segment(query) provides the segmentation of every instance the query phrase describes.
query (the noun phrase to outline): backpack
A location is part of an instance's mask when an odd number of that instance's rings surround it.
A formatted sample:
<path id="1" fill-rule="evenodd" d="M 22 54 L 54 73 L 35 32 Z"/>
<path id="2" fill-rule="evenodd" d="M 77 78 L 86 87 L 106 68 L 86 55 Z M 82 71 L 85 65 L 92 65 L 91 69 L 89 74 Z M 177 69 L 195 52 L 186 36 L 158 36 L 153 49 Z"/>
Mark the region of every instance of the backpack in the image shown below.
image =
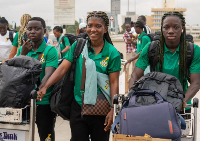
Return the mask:
<path id="1" fill-rule="evenodd" d="M 70 45 L 71 45 L 79 38 L 87 39 L 86 38 L 88 37 L 87 33 L 80 33 L 80 34 L 76 36 L 72 34 L 65 34 L 62 38 L 62 42 L 64 46 L 66 46 L 64 40 L 65 37 L 67 37 L 69 41 Z"/>
<path id="2" fill-rule="evenodd" d="M 6 107 L 23 108 L 27 105 L 29 105 L 30 97 L 30 93 L 35 87 L 39 77 L 42 70 L 42 64 L 37 60 L 31 57 L 20 55 L 22 56 L 18 56 L 6 61 L 1 66 L 1 72 L 2 78 L 0 86 L 0 107 Z"/>
<path id="3" fill-rule="evenodd" d="M 157 72 L 152 72 L 143 76 L 137 81 L 135 82 L 131 88 L 129 94 L 128 92 L 128 97 L 130 97 L 134 92 L 139 90 L 142 89 L 150 89 L 155 91 L 162 95 L 162 97 L 173 105 L 177 112 L 178 114 L 180 111 L 182 106 L 182 102 L 184 98 L 184 92 L 182 86 L 180 82 L 176 77 L 165 73 Z M 139 106 L 142 105 L 147 105 L 156 103 L 154 97 L 150 97 L 140 96 L 142 97 L 138 97 L 136 104 Z"/>
<path id="4" fill-rule="evenodd" d="M 17 32 L 16 30 L 9 30 L 9 38 L 8 38 L 12 43 L 14 39 L 13 34 Z"/>
<path id="5" fill-rule="evenodd" d="M 62 117 L 63 119 L 68 120 L 70 119 L 70 114 L 71 104 L 74 98 L 74 92 L 73 94 L 75 82 L 74 81 L 74 76 L 76 64 L 77 57 L 78 58 L 82 52 L 83 49 L 86 41 L 85 39 L 79 38 L 78 40 L 77 38 L 77 43 L 73 54 L 74 54 L 73 62 L 71 66 L 67 72 L 63 77 L 61 80 L 54 84 L 54 87 L 51 94 L 49 98 L 51 110 L 55 113 Z"/>
<path id="6" fill-rule="evenodd" d="M 159 46 L 160 41 L 158 40 L 151 42 L 150 46 L 149 44 L 148 55 L 150 66 L 150 70 L 151 72 L 156 70 L 153 69 L 155 68 L 157 64 L 157 60 L 159 60 L 155 57 L 157 52 L 157 49 Z M 190 73 L 189 69 L 193 59 L 194 55 L 194 44 L 190 42 L 187 42 L 187 60 L 186 64 L 187 68 L 186 72 L 189 83 L 190 81 Z M 187 36 L 190 37 L 192 36 Z"/>

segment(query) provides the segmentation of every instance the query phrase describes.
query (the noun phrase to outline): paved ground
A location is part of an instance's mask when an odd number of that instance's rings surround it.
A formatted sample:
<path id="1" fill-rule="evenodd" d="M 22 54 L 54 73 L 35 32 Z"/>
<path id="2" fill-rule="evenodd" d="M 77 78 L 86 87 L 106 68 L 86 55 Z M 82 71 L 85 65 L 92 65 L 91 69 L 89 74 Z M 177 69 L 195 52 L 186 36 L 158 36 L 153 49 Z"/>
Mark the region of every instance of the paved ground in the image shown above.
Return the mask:
<path id="1" fill-rule="evenodd" d="M 69 122 L 67 121 L 62 120 L 60 117 L 57 117 L 56 125 L 55 129 L 56 133 L 56 141 L 69 141 L 71 137 L 70 129 L 69 124 Z M 198 118 L 197 131 L 200 131 L 200 108 L 198 108 L 198 116 L 197 116 Z M 37 129 L 36 127 L 35 141 L 39 141 L 39 138 L 37 133 Z M 197 134 L 197 141 L 200 141 L 200 134 Z M 198 92 L 196 96 L 196 97 L 200 99 L 200 92 Z M 109 140 L 111 141 L 111 139 Z"/>

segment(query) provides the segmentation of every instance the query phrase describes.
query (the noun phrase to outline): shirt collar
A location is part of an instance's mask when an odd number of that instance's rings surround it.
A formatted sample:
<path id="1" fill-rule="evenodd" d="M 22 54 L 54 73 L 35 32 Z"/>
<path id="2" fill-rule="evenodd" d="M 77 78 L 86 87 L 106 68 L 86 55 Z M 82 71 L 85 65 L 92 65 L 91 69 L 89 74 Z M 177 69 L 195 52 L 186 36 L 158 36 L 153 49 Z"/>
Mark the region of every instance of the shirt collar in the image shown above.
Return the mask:
<path id="1" fill-rule="evenodd" d="M 167 47 L 165 43 L 164 46 L 164 52 L 171 52 Z M 179 52 L 180 48 L 180 43 L 179 45 L 175 52 Z"/>
<path id="2" fill-rule="evenodd" d="M 104 42 L 105 40 L 104 46 L 100 54 L 102 54 L 103 57 L 106 57 L 104 56 L 108 57 L 109 53 L 109 47 L 110 45 L 104 37 Z M 89 38 L 89 42 L 88 40 L 89 44 L 88 48 L 91 48 L 91 41 Z M 92 50 L 94 51 L 93 47 Z"/>
<path id="3" fill-rule="evenodd" d="M 39 52 L 39 53 L 43 52 L 46 46 L 46 43 L 44 39 L 43 40 L 43 41 L 39 47 L 35 52 L 35 54 Z M 33 48 L 32 51 L 34 52 Z"/>
<path id="4" fill-rule="evenodd" d="M 138 39 L 142 39 L 140 38 L 145 34 L 146 34 L 144 30 L 138 37 Z"/>

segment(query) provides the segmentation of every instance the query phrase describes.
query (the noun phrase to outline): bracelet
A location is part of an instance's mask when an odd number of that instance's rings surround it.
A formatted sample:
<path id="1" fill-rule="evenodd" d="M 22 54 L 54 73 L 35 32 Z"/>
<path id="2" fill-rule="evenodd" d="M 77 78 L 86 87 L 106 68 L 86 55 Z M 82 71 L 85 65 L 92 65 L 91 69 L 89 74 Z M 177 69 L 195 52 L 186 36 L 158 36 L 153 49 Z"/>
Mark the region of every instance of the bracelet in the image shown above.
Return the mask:
<path id="1" fill-rule="evenodd" d="M 131 63 L 133 60 L 133 58 L 131 58 Z"/>
<path id="2" fill-rule="evenodd" d="M 110 105 L 110 108 L 114 108 L 113 104 L 111 107 Z"/>

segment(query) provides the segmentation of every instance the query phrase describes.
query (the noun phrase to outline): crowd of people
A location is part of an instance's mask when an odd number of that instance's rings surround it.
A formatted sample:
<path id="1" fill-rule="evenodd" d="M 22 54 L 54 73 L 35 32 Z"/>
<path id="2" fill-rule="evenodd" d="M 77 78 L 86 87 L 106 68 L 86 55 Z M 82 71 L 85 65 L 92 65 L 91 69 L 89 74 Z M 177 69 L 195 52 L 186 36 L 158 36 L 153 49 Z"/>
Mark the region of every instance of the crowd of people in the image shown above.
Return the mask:
<path id="1" fill-rule="evenodd" d="M 120 54 L 114 46 L 108 32 L 109 22 L 107 14 L 101 11 L 92 11 L 87 17 L 87 23 L 81 23 L 77 31 L 76 35 L 87 33 L 88 38 L 82 53 L 76 61 L 75 78 L 74 97 L 71 107 L 70 122 L 72 141 L 88 141 L 90 136 L 92 141 L 108 141 L 111 127 L 113 120 L 113 113 L 114 111 L 112 102 L 114 94 L 117 94 L 119 89 L 119 73 L 121 69 L 121 61 Z M 43 141 L 51 134 L 51 140 L 55 141 L 55 130 L 56 114 L 51 111 L 49 99 L 54 84 L 60 80 L 66 73 L 73 63 L 74 52 L 77 42 L 70 44 L 69 38 L 63 35 L 63 28 L 59 26 L 54 26 L 53 31 L 58 43 L 55 47 L 49 44 L 45 41 L 46 27 L 45 21 L 39 17 L 32 17 L 28 14 L 24 14 L 21 18 L 21 27 L 19 32 L 10 31 L 8 21 L 4 18 L 0 18 L 0 61 L 4 62 L 5 60 L 10 59 L 16 56 L 23 55 L 38 59 L 38 56 L 42 53 L 40 60 L 42 64 L 42 71 L 40 75 L 40 83 L 38 93 L 41 96 L 37 98 L 37 105 L 36 122 L 38 129 L 40 140 Z M 190 86 L 188 86 L 186 72 L 187 68 L 186 61 L 187 43 L 186 39 L 185 18 L 180 12 L 167 12 L 162 18 L 160 42 L 157 52 L 158 59 L 154 71 L 162 72 L 173 75 L 179 79 L 185 91 L 185 97 L 183 101 L 183 108 L 193 98 L 200 88 L 200 48 L 194 44 L 194 55 L 193 60 L 190 66 Z M 146 23 L 146 16 L 140 15 L 136 22 L 126 23 L 125 26 L 126 31 L 123 36 L 124 41 L 126 45 L 126 54 L 127 64 L 132 63 L 132 72 L 128 87 L 131 87 L 135 81 L 139 79 L 145 74 L 150 72 L 150 65 L 148 55 L 148 49 L 152 41 L 148 34 L 152 32 Z M 82 115 L 81 113 L 83 102 L 82 94 L 87 95 L 87 101 L 93 103 L 89 96 L 94 95 L 97 100 L 97 93 L 102 93 L 110 103 L 110 110 L 106 116 L 95 115 Z M 97 80 L 87 80 L 87 75 L 85 83 L 92 83 L 97 86 L 89 88 L 81 93 L 81 84 L 83 69 L 83 62 L 85 58 L 86 74 L 90 74 Z M 104 93 L 100 85 L 102 77 L 98 77 L 99 74 L 107 77 L 109 79 L 105 83 L 109 96 Z M 58 66 L 59 59 L 63 59 L 62 63 Z M 95 88 L 96 94 L 90 93 L 94 91 L 90 88 Z M 191 112 L 189 108 L 187 112 Z"/>

